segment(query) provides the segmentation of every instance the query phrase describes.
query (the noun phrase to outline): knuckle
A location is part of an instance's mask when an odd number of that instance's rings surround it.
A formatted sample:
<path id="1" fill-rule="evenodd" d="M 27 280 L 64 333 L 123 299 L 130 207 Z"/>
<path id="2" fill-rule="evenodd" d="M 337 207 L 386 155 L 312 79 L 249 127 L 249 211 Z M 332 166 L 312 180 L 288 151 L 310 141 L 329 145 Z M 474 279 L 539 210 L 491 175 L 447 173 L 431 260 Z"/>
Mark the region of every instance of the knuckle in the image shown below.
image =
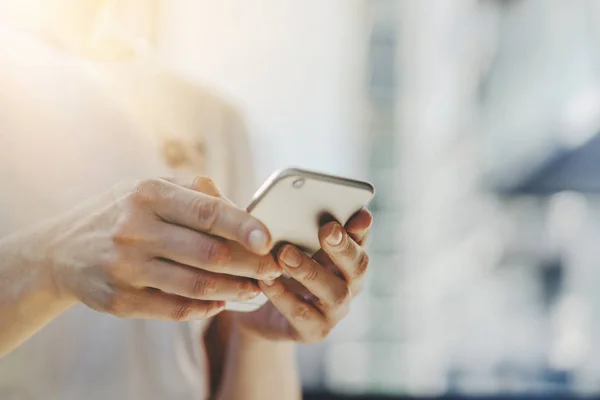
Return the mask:
<path id="1" fill-rule="evenodd" d="M 302 342 L 306 344 L 317 344 L 323 342 L 329 335 L 331 328 L 328 326 L 321 328 L 316 328 L 305 334 L 302 339 Z"/>
<path id="2" fill-rule="evenodd" d="M 112 249 L 105 252 L 107 253 L 102 259 L 102 271 L 107 281 L 112 283 L 117 282 L 128 282 L 135 278 L 138 272 L 139 262 L 135 261 L 127 254 L 128 252 L 121 249 L 114 251 Z"/>
<path id="3" fill-rule="evenodd" d="M 238 298 L 241 300 L 247 300 L 252 298 L 258 295 L 259 291 L 257 286 L 252 282 L 248 280 L 243 280 L 238 283 Z"/>
<path id="4" fill-rule="evenodd" d="M 218 263 L 227 250 L 226 246 L 212 239 L 208 240 L 204 237 L 198 247 L 201 252 L 201 259 L 210 264 Z"/>
<path id="5" fill-rule="evenodd" d="M 279 289 L 271 295 L 271 297 L 273 300 L 277 300 L 281 299 L 287 294 L 289 290 L 286 285 L 279 285 L 282 287 Z"/>
<path id="6" fill-rule="evenodd" d="M 195 313 L 200 315 L 200 318 L 204 319 L 207 318 L 213 314 L 214 314 L 215 309 L 216 311 L 219 307 L 219 303 L 212 301 L 203 305 L 195 311 Z"/>
<path id="7" fill-rule="evenodd" d="M 134 218 L 132 217 L 131 213 L 127 212 L 121 216 L 115 224 L 112 230 L 111 235 L 111 241 L 117 246 L 130 245 L 138 241 L 139 238 L 135 226 Z"/>
<path id="8" fill-rule="evenodd" d="M 336 295 L 334 299 L 334 303 L 336 306 L 340 306 L 347 303 L 350 299 L 352 296 L 352 292 L 349 286 L 345 285 L 342 286 L 342 287 Z"/>
<path id="9" fill-rule="evenodd" d="M 292 317 L 297 320 L 308 320 L 311 316 L 311 306 L 305 303 L 299 303 L 299 304 L 295 306 L 292 312 Z"/>
<path id="10" fill-rule="evenodd" d="M 303 276 L 303 280 L 307 282 L 311 282 L 317 280 L 319 275 L 319 268 L 317 263 L 316 262 L 312 262 Z"/>
<path id="11" fill-rule="evenodd" d="M 197 196 L 192 202 L 190 206 L 192 210 L 192 214 L 196 217 L 198 224 L 202 230 L 211 230 L 219 216 L 220 212 L 220 202 L 216 201 L 205 196 Z"/>
<path id="12" fill-rule="evenodd" d="M 192 311 L 192 303 L 191 299 L 186 299 L 182 298 L 182 299 L 178 301 L 173 310 L 171 314 L 171 319 L 174 321 L 183 321 L 188 318 Z"/>
<path id="13" fill-rule="evenodd" d="M 343 256 L 347 256 L 352 255 L 352 254 L 355 250 L 353 243 L 346 234 L 342 241 L 337 250 L 338 254 L 342 255 Z"/>
<path id="14" fill-rule="evenodd" d="M 191 292 L 192 296 L 196 298 L 203 298 L 215 292 L 216 290 L 216 283 L 215 279 L 209 278 L 203 273 L 199 273 L 193 281 L 193 284 Z"/>
<path id="15" fill-rule="evenodd" d="M 146 180 L 141 180 L 136 183 L 130 195 L 130 198 L 133 204 L 140 206 L 146 205 L 151 202 L 155 200 L 157 194 L 162 186 L 162 182 L 158 179 L 144 179 Z"/>
<path id="16" fill-rule="evenodd" d="M 261 257 L 258 261 L 256 268 L 255 277 L 258 279 L 265 277 L 270 268 L 271 261 L 270 260 L 266 255 L 265 257 Z"/>
<path id="17" fill-rule="evenodd" d="M 355 271 L 355 275 L 358 279 L 359 278 L 363 277 L 366 273 L 368 269 L 370 261 L 369 255 L 366 252 L 362 251 L 359 256 L 356 267 Z"/>

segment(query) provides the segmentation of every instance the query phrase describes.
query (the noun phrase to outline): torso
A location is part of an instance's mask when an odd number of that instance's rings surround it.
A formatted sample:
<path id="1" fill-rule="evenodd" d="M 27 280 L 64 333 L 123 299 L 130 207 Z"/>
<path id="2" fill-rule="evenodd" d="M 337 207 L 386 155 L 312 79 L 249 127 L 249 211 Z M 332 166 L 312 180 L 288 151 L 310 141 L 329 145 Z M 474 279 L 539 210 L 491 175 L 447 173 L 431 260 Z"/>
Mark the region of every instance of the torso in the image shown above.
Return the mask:
<path id="1" fill-rule="evenodd" d="M 66 211 L 83 200 L 107 189 L 120 181 L 146 177 L 172 175 L 180 172 L 165 163 L 164 139 L 136 123 L 125 111 L 98 90 L 97 83 L 76 63 L 63 62 L 49 51 L 41 49 L 38 59 L 18 58 L 11 60 L 0 58 L 0 110 L 0 156 L 2 160 L 0 175 L 0 237 Z M 200 341 L 203 325 L 124 320 L 97 313 L 83 306 L 77 306 L 62 315 L 23 345 L 0 360 L 0 398 L 7 400 L 52 399 L 70 400 L 89 399 L 159 399 L 187 400 L 205 397 L 206 370 Z M 11 43 L 0 43 L 0 54 L 9 55 Z"/>

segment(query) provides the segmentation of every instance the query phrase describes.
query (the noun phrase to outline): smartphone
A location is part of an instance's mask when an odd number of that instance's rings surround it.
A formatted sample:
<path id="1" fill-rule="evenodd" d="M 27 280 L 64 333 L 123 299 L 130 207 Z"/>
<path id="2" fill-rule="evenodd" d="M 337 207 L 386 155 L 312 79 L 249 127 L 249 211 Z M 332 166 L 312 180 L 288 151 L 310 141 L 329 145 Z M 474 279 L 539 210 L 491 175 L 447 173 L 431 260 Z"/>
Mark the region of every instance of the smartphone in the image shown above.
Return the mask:
<path id="1" fill-rule="evenodd" d="M 290 168 L 274 172 L 258 190 L 247 208 L 248 212 L 263 222 L 269 229 L 276 248 L 285 243 L 293 244 L 311 256 L 321 248 L 318 236 L 318 229 L 325 223 L 335 220 L 343 225 L 357 212 L 368 204 L 373 197 L 375 192 L 373 185 L 367 182 L 340 177 L 296 168 Z M 226 306 L 227 310 L 246 312 L 257 310 L 269 300 L 263 293 L 251 300 L 242 302 L 229 302 Z"/>

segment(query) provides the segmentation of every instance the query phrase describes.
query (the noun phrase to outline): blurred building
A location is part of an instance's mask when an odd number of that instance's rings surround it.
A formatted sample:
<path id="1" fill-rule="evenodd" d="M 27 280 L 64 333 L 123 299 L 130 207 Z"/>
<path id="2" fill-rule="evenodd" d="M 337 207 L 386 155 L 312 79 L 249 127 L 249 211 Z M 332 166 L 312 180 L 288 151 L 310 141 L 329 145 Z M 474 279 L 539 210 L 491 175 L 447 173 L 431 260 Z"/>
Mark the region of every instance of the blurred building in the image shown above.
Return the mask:
<path id="1" fill-rule="evenodd" d="M 373 255 L 372 284 L 360 306 L 361 318 L 356 315 L 330 351 L 330 385 L 337 390 L 419 394 L 598 393 L 598 346 L 595 333 L 600 316 L 594 288 L 598 275 L 597 229 L 594 169 L 600 171 L 600 154 L 592 145 L 600 126 L 597 56 L 597 3 L 592 1 L 381 1 L 370 1 L 372 20 L 371 49 L 372 161 L 372 178 L 380 192 L 374 206 L 376 223 L 371 250 Z"/>

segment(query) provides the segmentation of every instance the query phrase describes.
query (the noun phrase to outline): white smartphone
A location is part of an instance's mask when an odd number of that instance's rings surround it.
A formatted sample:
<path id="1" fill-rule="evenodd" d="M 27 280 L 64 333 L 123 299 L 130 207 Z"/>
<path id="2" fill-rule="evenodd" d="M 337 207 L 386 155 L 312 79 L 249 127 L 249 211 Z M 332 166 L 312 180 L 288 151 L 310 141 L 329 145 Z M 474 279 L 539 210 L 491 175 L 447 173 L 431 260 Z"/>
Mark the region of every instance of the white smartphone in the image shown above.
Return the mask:
<path id="1" fill-rule="evenodd" d="M 351 179 L 294 168 L 274 172 L 257 191 L 246 210 L 263 222 L 269 229 L 276 247 L 283 243 L 292 243 L 311 256 L 320 249 L 318 234 L 320 226 L 333 219 L 343 225 L 357 212 L 368 204 L 374 195 L 374 187 L 368 182 Z M 257 310 L 269 300 L 263 293 L 251 300 L 242 302 L 229 302 L 226 306 L 227 310 L 246 312 Z"/>

